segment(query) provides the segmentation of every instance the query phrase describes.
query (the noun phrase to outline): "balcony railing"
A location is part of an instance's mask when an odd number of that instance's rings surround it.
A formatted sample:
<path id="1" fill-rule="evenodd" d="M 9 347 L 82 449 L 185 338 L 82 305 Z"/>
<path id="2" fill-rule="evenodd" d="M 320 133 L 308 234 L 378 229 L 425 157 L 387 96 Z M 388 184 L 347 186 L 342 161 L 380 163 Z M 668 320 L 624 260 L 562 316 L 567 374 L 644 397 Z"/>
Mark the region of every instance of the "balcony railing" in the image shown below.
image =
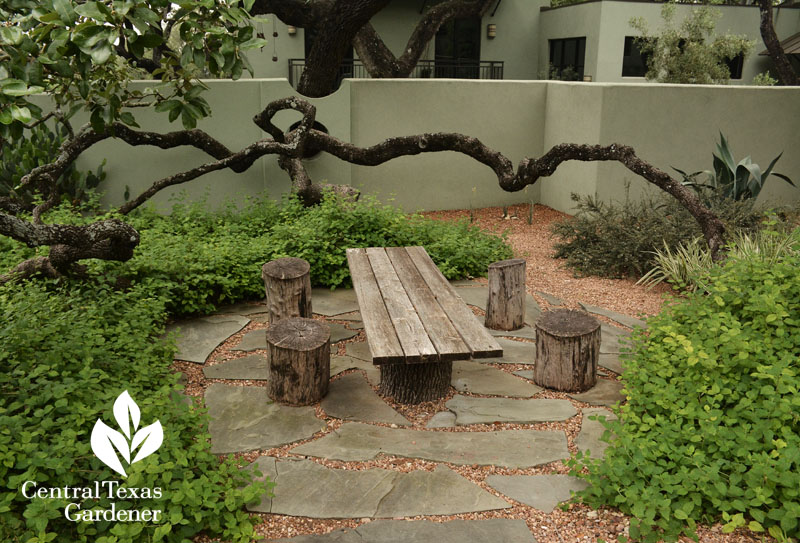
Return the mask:
<path id="1" fill-rule="evenodd" d="M 497 61 L 449 60 L 421 60 L 417 63 L 409 78 L 445 78 L 468 79 L 503 79 L 504 61 Z M 349 78 L 369 78 L 369 74 L 361 61 L 357 60 L 350 60 L 340 64 L 337 88 L 342 79 Z M 305 66 L 305 59 L 289 59 L 288 63 L 289 71 L 289 82 L 294 88 L 298 84 Z"/>

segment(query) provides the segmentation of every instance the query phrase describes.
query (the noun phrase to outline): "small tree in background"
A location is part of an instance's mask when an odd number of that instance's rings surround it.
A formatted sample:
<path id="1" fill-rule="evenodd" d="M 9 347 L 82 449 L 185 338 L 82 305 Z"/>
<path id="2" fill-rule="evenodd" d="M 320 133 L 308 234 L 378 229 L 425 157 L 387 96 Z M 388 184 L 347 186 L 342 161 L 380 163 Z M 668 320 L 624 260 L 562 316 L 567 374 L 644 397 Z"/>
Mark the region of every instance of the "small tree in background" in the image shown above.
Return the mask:
<path id="1" fill-rule="evenodd" d="M 728 62 L 740 55 L 746 56 L 756 44 L 744 36 L 727 34 L 713 37 L 716 21 L 721 15 L 719 11 L 706 6 L 695 8 L 677 27 L 675 23 L 675 4 L 664 4 L 661 14 L 663 21 L 662 29 L 657 33 L 651 33 L 648 25 L 642 17 L 632 18 L 630 22 L 631 26 L 640 31 L 642 35 L 637 41 L 644 56 L 648 58 L 646 78 L 663 83 L 696 84 L 727 84 L 731 76 Z"/>

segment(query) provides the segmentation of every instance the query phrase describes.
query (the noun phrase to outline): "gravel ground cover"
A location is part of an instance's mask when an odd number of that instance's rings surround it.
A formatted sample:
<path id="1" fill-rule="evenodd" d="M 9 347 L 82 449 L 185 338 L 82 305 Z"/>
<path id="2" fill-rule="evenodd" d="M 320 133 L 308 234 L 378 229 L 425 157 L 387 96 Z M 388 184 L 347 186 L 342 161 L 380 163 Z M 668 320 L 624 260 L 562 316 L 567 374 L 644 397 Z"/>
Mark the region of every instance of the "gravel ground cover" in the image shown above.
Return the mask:
<path id="1" fill-rule="evenodd" d="M 552 258 L 551 224 L 568 216 L 545 206 L 534 205 L 531 224 L 527 221 L 529 208 L 527 204 L 509 207 L 505 218 L 501 207 L 472 210 L 473 221 L 482 228 L 498 233 L 505 231 L 516 256 L 527 260 L 527 291 L 534 296 L 544 310 L 551 307 L 543 293 L 559 298 L 569 308 L 579 308 L 579 301 L 636 317 L 654 315 L 663 306 L 668 288 L 663 286 L 651 290 L 635 285 L 635 281 L 574 276 L 560 261 Z M 413 517 L 407 520 L 426 519 L 441 522 L 457 519 L 480 519 L 503 518 L 524 520 L 538 543 L 611 542 L 628 532 L 629 518 L 613 509 L 592 510 L 584 505 L 570 504 L 563 510 L 557 508 L 551 513 L 545 513 L 501 495 L 486 483 L 487 476 L 498 475 L 564 474 L 569 471 L 560 461 L 533 468 L 511 469 L 492 466 L 471 466 L 447 465 L 454 471 L 494 495 L 502 497 L 512 505 L 510 509 L 446 516 Z M 308 534 L 323 534 L 342 528 L 355 528 L 374 519 L 316 519 L 270 514 L 257 514 L 264 521 L 256 527 L 260 537 L 270 540 Z M 566 435 L 569 452 L 577 452 L 575 441 L 581 426 L 581 413 L 565 421 L 534 424 L 481 424 L 432 430 L 442 432 L 472 432 L 525 429 L 562 431 Z M 366 462 L 346 462 L 313 458 L 308 459 L 328 467 L 351 470 L 378 468 L 406 472 L 417 470 L 433 471 L 438 463 L 408 458 L 380 456 Z M 206 388 L 215 381 L 244 386 L 265 386 L 268 381 L 207 379 L 203 373 L 203 365 L 187 362 L 176 361 L 173 368 L 184 373 L 187 393 L 199 402 Z M 326 429 L 306 440 L 281 447 L 238 454 L 249 461 L 265 455 L 279 458 L 300 457 L 293 449 L 337 430 L 344 422 L 328 416 L 318 404 L 315 415 L 326 423 Z M 452 388 L 450 394 L 441 400 L 412 406 L 389 403 L 412 423 L 411 430 L 426 430 L 426 425 L 435 413 L 445 410 L 445 403 L 456 395 Z M 246 352 L 233 350 L 245 334 L 254 330 L 265 330 L 269 325 L 256 319 L 217 348 L 205 363 L 206 367 L 228 360 L 255 354 L 267 354 L 262 350 Z M 731 534 L 722 534 L 720 525 L 699 527 L 699 541 L 703 543 L 753 543 L 774 540 L 741 529 Z M 366 341 L 364 332 L 351 321 L 315 315 L 319 319 L 332 323 L 337 322 L 357 332 L 356 336 L 334 346 L 332 354 L 344 355 L 346 343 Z M 434 219 L 449 220 L 469 218 L 470 211 L 434 211 L 425 215 Z M 534 397 L 568 400 L 578 409 L 591 406 L 558 392 L 544 391 Z M 503 371 L 511 373 L 527 367 L 513 364 L 491 364 Z M 602 379 L 619 379 L 613 372 L 604 371 Z M 333 378 L 338 379 L 357 370 L 347 370 Z"/>

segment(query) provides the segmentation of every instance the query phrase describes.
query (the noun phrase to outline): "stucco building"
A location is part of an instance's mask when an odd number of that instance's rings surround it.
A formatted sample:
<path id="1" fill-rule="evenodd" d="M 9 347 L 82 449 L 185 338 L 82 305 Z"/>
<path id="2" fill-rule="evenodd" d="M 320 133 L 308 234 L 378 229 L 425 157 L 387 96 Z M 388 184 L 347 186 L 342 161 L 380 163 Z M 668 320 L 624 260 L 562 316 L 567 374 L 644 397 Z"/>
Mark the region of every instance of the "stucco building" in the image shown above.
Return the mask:
<path id="1" fill-rule="evenodd" d="M 547 79 L 552 66 L 560 72 L 569 67 L 578 79 L 599 82 L 644 82 L 644 66 L 634 39 L 640 33 L 629 24 L 631 17 L 642 17 L 654 30 L 661 24 L 661 3 L 636 0 L 593 0 L 566 6 L 550 7 L 550 0 L 498 0 L 483 18 L 458 19 L 447 23 L 430 43 L 414 73 L 413 77 L 524 80 Z M 270 43 L 259 52 L 250 55 L 258 78 L 286 78 L 296 85 L 302 71 L 305 57 L 313 38 L 302 29 L 285 25 L 275 17 L 268 23 L 258 23 L 259 30 Z M 769 57 L 758 54 L 764 50 L 759 30 L 759 11 L 757 6 L 726 5 L 714 7 L 721 12 L 715 32 L 745 35 L 757 43 L 753 51 L 742 63 L 732 59 L 732 84 L 750 84 L 754 76 L 770 69 Z M 372 23 L 389 48 L 399 57 L 415 25 L 432 0 L 394 0 L 373 19 Z M 787 40 L 800 32 L 800 4 L 774 8 L 775 27 L 779 39 Z M 369 77 L 355 54 L 341 67 L 341 77 Z M 677 5 L 676 22 L 683 20 L 696 5 Z"/>

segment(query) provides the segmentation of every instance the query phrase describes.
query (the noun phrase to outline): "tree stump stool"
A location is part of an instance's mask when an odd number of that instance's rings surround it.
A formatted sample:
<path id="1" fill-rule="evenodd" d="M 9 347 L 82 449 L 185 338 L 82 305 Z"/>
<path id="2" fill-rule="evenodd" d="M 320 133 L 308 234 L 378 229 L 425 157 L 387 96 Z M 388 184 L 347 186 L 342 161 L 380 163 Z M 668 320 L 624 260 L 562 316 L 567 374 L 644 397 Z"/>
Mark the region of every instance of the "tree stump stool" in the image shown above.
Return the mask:
<path id="1" fill-rule="evenodd" d="M 380 365 L 380 379 L 379 394 L 401 404 L 417 404 L 428 401 L 436 401 L 447 395 L 451 384 L 452 368 L 452 361 L 445 362 L 384 364 Z"/>
<path id="2" fill-rule="evenodd" d="M 276 402 L 293 406 L 309 405 L 318 402 L 327 394 L 330 377 L 330 330 L 328 326 L 316 320 L 303 318 L 290 318 L 281 320 L 270 326 L 266 333 L 269 355 L 270 374 L 269 379 L 269 396 Z"/>
<path id="3" fill-rule="evenodd" d="M 263 265 L 262 270 L 262 278 L 264 282 L 269 314 L 269 323 L 271 324 L 283 319 L 294 317 L 311 318 L 312 314 L 311 298 L 310 267 L 309 263 L 303 259 L 290 257 L 273 260 Z"/>
<path id="4" fill-rule="evenodd" d="M 564 392 L 583 392 L 593 387 L 597 380 L 597 364 L 599 355 L 601 338 L 600 323 L 593 317 L 581 311 L 560 309 L 544 313 L 535 324 L 536 334 L 536 359 L 534 367 L 533 381 L 540 386 Z"/>
<path id="5" fill-rule="evenodd" d="M 490 329 L 511 331 L 524 327 L 525 309 L 525 277 L 526 263 L 524 259 L 511 259 L 492 263 L 488 269 L 488 282 L 489 292 L 485 320 L 485 326 Z"/>

